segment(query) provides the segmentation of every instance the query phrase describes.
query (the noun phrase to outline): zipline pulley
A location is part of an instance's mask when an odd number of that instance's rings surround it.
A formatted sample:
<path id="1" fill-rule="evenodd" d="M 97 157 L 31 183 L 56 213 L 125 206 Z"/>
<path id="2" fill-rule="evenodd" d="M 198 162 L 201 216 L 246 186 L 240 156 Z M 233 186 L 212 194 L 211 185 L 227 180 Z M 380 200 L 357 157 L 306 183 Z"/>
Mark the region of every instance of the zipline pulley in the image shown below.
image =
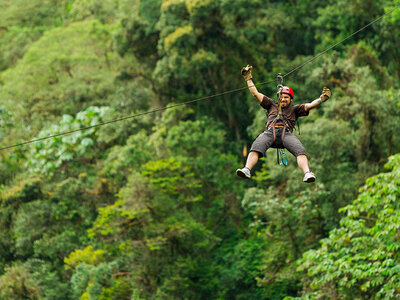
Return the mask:
<path id="1" fill-rule="evenodd" d="M 282 91 L 283 85 L 283 77 L 280 72 L 279 74 L 278 72 L 277 77 L 277 82 L 278 86 L 277 84 L 278 92 L 279 90 Z"/>
<path id="2" fill-rule="evenodd" d="M 277 77 L 277 85 L 278 93 L 277 91 L 278 99 L 278 112 L 277 119 L 283 119 L 282 116 L 281 107 L 281 103 L 283 87 L 283 77 L 280 72 L 279 74 L 278 72 Z"/>

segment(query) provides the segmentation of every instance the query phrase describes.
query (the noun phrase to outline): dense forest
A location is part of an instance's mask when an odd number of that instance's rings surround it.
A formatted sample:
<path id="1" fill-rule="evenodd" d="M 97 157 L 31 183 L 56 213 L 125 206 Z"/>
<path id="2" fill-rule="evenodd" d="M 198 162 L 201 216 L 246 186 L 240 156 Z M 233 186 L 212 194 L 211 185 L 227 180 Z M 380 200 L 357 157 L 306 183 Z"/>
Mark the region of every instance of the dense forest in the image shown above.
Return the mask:
<path id="1" fill-rule="evenodd" d="M 0 148 L 141 113 L 157 110 L 134 118 L 0 151 L 0 299 L 400 299 L 400 0 L 287 0 L 0 0 Z M 247 150 L 256 136 L 265 129 L 265 112 L 248 90 L 239 70 L 248 64 L 253 65 L 253 76 L 259 92 L 275 98 L 277 73 L 288 74 L 283 81 L 295 90 L 294 104 L 307 103 L 319 97 L 324 85 L 331 89 L 332 97 L 300 121 L 300 131 L 294 131 L 306 148 L 311 168 L 318 178 L 314 184 L 304 184 L 294 157 L 288 154 L 288 167 L 278 165 L 274 148 L 257 166 L 250 181 L 236 177 L 235 170 L 243 166 Z M 342 42 L 345 38 L 385 13 L 384 17 Z M 312 58 L 336 43 L 335 47 L 317 58 Z M 204 99 L 185 105 L 178 105 L 194 99 Z"/>

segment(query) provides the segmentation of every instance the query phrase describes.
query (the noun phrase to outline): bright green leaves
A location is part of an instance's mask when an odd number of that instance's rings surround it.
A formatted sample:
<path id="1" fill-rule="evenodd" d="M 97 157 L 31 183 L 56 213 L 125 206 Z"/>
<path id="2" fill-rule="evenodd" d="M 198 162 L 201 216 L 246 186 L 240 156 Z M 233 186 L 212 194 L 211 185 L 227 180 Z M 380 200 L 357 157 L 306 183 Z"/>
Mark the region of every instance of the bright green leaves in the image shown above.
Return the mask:
<path id="1" fill-rule="evenodd" d="M 398 201 L 400 194 L 400 184 L 399 177 L 400 163 L 399 154 L 390 158 L 388 166 L 391 170 L 387 173 L 382 173 L 368 179 L 366 185 L 360 190 L 360 194 L 354 202 L 340 210 L 348 215 L 341 220 L 341 227 L 332 231 L 329 237 L 323 240 L 321 248 L 306 253 L 301 261 L 300 270 L 306 271 L 312 280 L 310 284 L 319 296 L 328 296 L 334 289 L 339 296 L 348 295 L 350 290 L 353 297 L 362 297 L 382 299 L 390 299 L 400 291 L 396 290 L 400 284 L 398 251 L 400 247 L 400 242 L 398 236 L 400 229 L 400 217 Z"/>
<path id="2" fill-rule="evenodd" d="M 143 237 L 142 229 L 144 225 L 149 225 L 153 222 L 158 222 L 161 220 L 152 220 L 155 216 L 166 218 L 174 211 L 179 215 L 179 209 L 185 208 L 188 203 L 202 200 L 199 190 L 201 186 L 194 174 L 189 167 L 178 161 L 171 158 L 171 159 L 156 161 L 151 161 L 145 164 L 141 168 L 141 174 L 133 173 L 130 177 L 127 186 L 122 189 L 118 194 L 120 199 L 112 205 L 99 209 L 100 214 L 90 232 L 91 237 L 98 233 L 101 236 L 114 236 L 117 240 L 119 235 L 128 232 L 136 232 L 136 238 Z M 151 244 L 163 241 L 163 238 L 157 237 Z"/>
<path id="3" fill-rule="evenodd" d="M 164 47 L 167 52 L 171 52 L 172 48 L 179 49 L 183 49 L 188 46 L 192 46 L 195 44 L 195 40 L 193 34 L 193 30 L 192 26 L 188 25 L 186 26 L 177 28 L 176 30 L 167 36 L 166 37 L 164 41 Z"/>
<path id="4" fill-rule="evenodd" d="M 108 24 L 116 22 L 124 15 L 130 11 L 136 12 L 138 8 L 138 3 L 141 1 L 135 0 L 107 0 L 99 2 L 95 0 L 74 0 L 70 7 L 69 13 L 68 20 L 74 21 L 78 21 L 94 19 L 100 20 L 102 23 L 106 23 Z"/>
<path id="5" fill-rule="evenodd" d="M 84 263 L 92 265 L 98 265 L 102 260 L 103 262 L 104 258 L 105 251 L 101 250 L 94 250 L 92 246 L 89 246 L 82 250 L 79 250 L 81 249 L 76 250 L 69 255 L 69 257 L 64 258 L 64 261 L 66 265 L 66 269 L 76 268 L 79 264 Z"/>
<path id="6" fill-rule="evenodd" d="M 30 28 L 38 26 L 53 26 L 61 24 L 66 15 L 66 7 L 74 0 L 34 0 L 27 2 L 23 0 L 16 0 L 12 1 L 6 0 L 0 0 L 0 27 L 6 27 L 16 25 Z"/>
<path id="7" fill-rule="evenodd" d="M 393 9 L 393 1 L 382 0 L 376 1 L 363 1 L 341 0 L 339 1 L 330 1 L 329 5 L 318 10 L 318 18 L 314 20 L 314 26 L 316 30 L 315 38 L 320 41 L 317 50 L 318 52 L 337 42 L 342 40 L 367 24 L 373 21 Z M 396 11 L 393 15 L 385 16 L 373 25 L 360 32 L 351 39 L 356 41 L 363 40 L 377 51 L 378 57 L 385 67 L 397 78 L 399 77 L 399 62 L 396 48 L 393 47 L 399 43 L 398 34 L 394 34 L 398 29 L 398 20 L 396 24 Z M 347 41 L 341 45 L 338 45 L 337 49 L 343 48 L 350 43 Z"/>
<path id="8" fill-rule="evenodd" d="M 201 184 L 197 181 L 194 173 L 190 171 L 189 167 L 182 166 L 182 163 L 172 158 L 164 160 L 156 161 L 151 161 L 142 166 L 142 174 L 149 179 L 150 184 L 157 188 L 161 188 L 162 192 L 176 197 L 184 197 L 185 202 L 201 201 L 201 196 L 197 196 L 196 188 L 197 189 L 201 188 Z"/>
<path id="9" fill-rule="evenodd" d="M 83 159 L 92 159 L 98 152 L 100 133 L 99 135 L 100 127 L 95 127 L 90 129 L 75 132 L 71 134 L 44 140 L 37 143 L 32 144 L 31 151 L 29 155 L 27 164 L 33 172 L 39 173 L 51 176 L 55 170 L 61 167 L 66 168 L 76 163 L 80 164 Z M 49 129 L 45 129 L 40 132 L 37 138 L 45 137 L 63 132 L 72 131 L 87 127 L 93 126 L 105 121 L 112 116 L 112 110 L 108 107 L 91 107 L 83 111 L 78 113 L 75 118 L 65 114 L 58 125 L 54 125 Z"/>
<path id="10" fill-rule="evenodd" d="M 172 127 L 168 130 L 168 134 L 166 138 L 166 143 L 171 150 L 171 154 L 175 153 L 180 155 L 184 155 L 188 153 L 192 156 L 197 157 L 200 155 L 205 155 L 207 156 L 213 154 L 217 149 L 221 149 L 224 141 L 226 137 L 220 126 L 211 119 L 205 118 L 201 120 L 181 122 L 177 125 Z"/>
<path id="11" fill-rule="evenodd" d="M 2 141 L 6 132 L 6 128 L 11 126 L 12 125 L 11 120 L 11 115 L 4 107 L 0 107 L 0 141 Z"/>
<path id="12" fill-rule="evenodd" d="M 32 44 L 34 42 L 41 37 L 45 29 L 41 27 L 33 29 L 29 28 L 11 27 L 5 32 L 0 31 L 0 71 L 13 67 L 23 56 Z"/>
<path id="13" fill-rule="evenodd" d="M 85 223 L 91 218 L 93 218 L 93 208 L 91 208 L 90 200 L 93 196 L 81 194 L 84 189 L 83 183 L 76 179 L 71 178 L 60 183 L 51 190 L 40 191 L 35 198 L 32 197 L 29 202 L 20 204 L 14 209 L 13 222 L 8 225 L 14 237 L 13 240 L 14 245 L 12 249 L 16 255 L 23 257 L 34 256 L 36 257 L 47 258 L 54 261 L 63 257 L 63 254 L 74 249 L 79 241 L 79 232 L 84 230 Z M 2 212 L 4 212 L 13 206 L 3 206 Z"/>
<path id="14" fill-rule="evenodd" d="M 148 1 L 139 1 L 139 7 L 135 9 L 128 8 L 127 13 L 121 20 L 121 27 L 116 37 L 118 53 L 125 56 L 130 53 L 134 53 L 144 66 L 144 62 L 148 66 L 154 66 L 158 59 L 157 50 L 157 46 L 159 35 L 159 31 L 156 27 L 160 14 L 161 0 L 150 0 Z"/>
<path id="15" fill-rule="evenodd" d="M 76 23 L 64 28 L 60 28 L 49 31 L 38 41 L 32 46 L 15 68 L 4 73 L 3 78 L 5 84 L 0 94 L 2 101 L 6 101 L 6 106 L 17 118 L 30 117 L 35 124 L 35 116 L 41 115 L 41 120 L 45 115 L 48 120 L 54 120 L 54 116 L 64 113 L 75 113 L 88 106 L 85 102 L 92 99 L 105 97 L 113 83 L 119 63 L 119 58 L 109 49 L 110 43 L 110 28 L 95 21 L 84 23 Z M 20 103 L 18 107 L 13 103 Z"/>
<path id="16" fill-rule="evenodd" d="M 68 284 L 60 281 L 57 270 L 49 263 L 39 259 L 30 259 L 24 263 L 18 263 L 12 266 L 6 268 L 4 273 L 0 278 L 0 299 L 67 299 L 69 294 L 70 294 Z"/>
<path id="17" fill-rule="evenodd" d="M 119 264 L 115 263 L 103 263 L 96 265 L 82 263 L 77 266 L 75 273 L 71 276 L 72 298 L 77 299 L 111 299 L 109 298 L 101 298 L 102 292 L 104 286 L 108 287 L 112 286 L 119 280 L 114 278 L 114 275 L 119 275 L 114 273 Z M 125 286 L 128 291 L 132 290 L 130 286 Z M 122 294 L 127 291 L 120 291 Z"/>
<path id="18" fill-rule="evenodd" d="M 36 299 L 34 295 L 38 295 L 39 299 L 48 298 L 53 299 L 59 298 L 68 299 L 68 284 L 61 279 L 63 273 L 62 262 L 65 255 L 79 247 L 82 235 L 94 212 L 93 205 L 88 203 L 91 196 L 83 193 L 84 189 L 82 182 L 86 180 L 82 176 L 81 181 L 71 178 L 57 184 L 51 188 L 43 179 L 34 177 L 22 181 L 17 185 L 2 191 L 2 205 L 0 213 L 1 221 L 0 246 L 2 255 L 1 266 L 5 273 L 0 279 L 3 284 L 1 296 L 5 299 L 18 299 L 26 297 L 30 299 Z M 15 263 L 10 269 L 4 269 L 6 265 L 4 259 L 12 255 Z M 10 277 L 14 277 L 20 281 L 17 285 Z M 19 295 L 21 289 L 30 296 Z M 17 272 L 21 266 L 23 276 Z M 91 187 L 86 183 L 85 188 Z"/>
<path id="19" fill-rule="evenodd" d="M 399 149 L 400 137 L 398 132 L 399 94 L 395 87 L 398 70 L 398 15 L 397 11 L 354 38 L 364 40 L 348 48 L 343 46 L 304 67 L 284 82 L 295 88 L 295 104 L 313 101 L 325 84 L 333 89 L 333 97 L 302 121 L 302 142 L 306 147 L 312 169 L 317 175 L 318 185 L 304 186 L 295 159 L 289 156 L 289 167 L 276 166 L 275 149 L 254 171 L 254 181 L 241 181 L 235 175 L 239 153 L 264 127 L 265 114 L 247 91 L 225 95 L 133 119 L 54 138 L 1 154 L 0 267 L 1 298 L 88 299 L 277 299 L 300 293 L 315 288 L 307 297 L 332 297 L 334 292 L 347 299 L 371 297 L 394 298 L 397 292 L 399 267 L 398 214 L 398 155 L 390 160 L 391 173 L 369 179 L 357 201 L 348 205 L 367 175 L 378 172 L 384 160 Z M 235 89 L 244 85 L 239 69 L 248 63 L 254 65 L 256 82 L 269 81 L 279 72 L 289 71 L 332 42 L 339 40 L 398 2 L 382 0 L 373 3 L 348 0 L 331 1 L 197 0 L 144 0 L 0 1 L 0 71 L 0 138 L 3 145 L 94 125 L 104 121 Z M 302 268 L 310 273 L 295 273 L 296 260 L 339 224 L 338 209 L 344 205 L 347 216 L 318 249 L 308 253 Z M 275 85 L 270 83 L 258 89 L 264 94 L 274 96 Z"/>
<path id="20" fill-rule="evenodd" d="M 194 216 L 198 214 L 198 208 L 189 204 L 202 199 L 197 194 L 200 187 L 191 169 L 183 163 L 173 159 L 167 159 L 158 161 L 151 161 L 141 166 L 141 174 L 135 172 L 130 177 L 126 185 L 118 194 L 119 199 L 112 205 L 99 209 L 99 215 L 93 226 L 89 231 L 89 235 L 103 242 L 108 251 L 120 257 L 129 257 L 124 266 L 119 267 L 119 272 L 126 270 L 135 270 L 136 275 L 134 282 L 141 287 L 145 294 L 152 292 L 155 281 L 167 281 L 173 273 L 179 277 L 177 273 L 183 272 L 188 266 L 177 264 L 170 265 L 168 261 L 171 256 L 185 257 L 195 249 L 208 249 L 216 239 Z M 80 276 L 83 266 L 76 269 L 74 276 Z M 151 275 L 151 282 L 142 281 L 142 278 Z M 159 262 L 156 264 L 151 263 L 154 258 Z M 91 286 L 90 281 L 88 281 L 88 288 Z"/>
<path id="21" fill-rule="evenodd" d="M 25 202 L 29 202 L 37 199 L 41 194 L 41 187 L 40 189 L 41 182 L 40 177 L 34 177 L 30 178 L 22 179 L 16 185 L 10 186 L 0 191 L 0 198 L 3 205 L 14 205 L 18 206 L 20 204 Z"/>
<path id="22" fill-rule="evenodd" d="M 101 264 L 94 266 L 83 263 L 73 270 L 72 280 L 83 297 L 95 285 L 98 268 L 105 264 L 117 263 L 114 257 L 122 259 L 124 263 L 115 270 L 116 273 L 131 273 L 131 287 L 134 291 L 138 288 L 142 297 L 149 297 L 154 294 L 169 298 L 179 297 L 183 289 L 187 289 L 186 296 L 191 297 L 196 294 L 188 287 L 197 288 L 198 269 L 211 281 L 204 284 L 211 290 L 218 284 L 211 277 L 218 268 L 203 264 L 202 255 L 206 255 L 209 261 L 213 249 L 222 239 L 211 230 L 216 226 L 223 228 L 231 225 L 221 209 L 226 208 L 227 214 L 240 214 L 235 206 L 237 200 L 232 192 L 242 186 L 233 182 L 236 178 L 232 176 L 224 176 L 227 171 L 234 173 L 235 158 L 228 155 L 221 155 L 220 151 L 224 144 L 225 136 L 219 124 L 207 118 L 194 121 L 186 119 L 192 116 L 192 111 L 185 108 L 177 108 L 165 112 L 151 134 L 142 131 L 132 136 L 125 146 L 117 146 L 110 152 L 107 160 L 109 167 L 102 169 L 102 175 L 110 180 L 117 175 L 118 183 L 113 189 L 122 186 L 117 195 L 117 199 L 113 204 L 99 208 L 99 215 L 88 232 L 93 241 L 93 247 L 99 249 L 98 244 L 109 254 Z M 109 272 L 103 284 L 102 293 L 108 293 L 124 282 L 116 280 Z M 82 278 L 82 285 L 78 288 L 78 278 Z M 234 235 L 235 228 L 228 230 Z M 203 295 L 209 295 L 207 290 Z"/>
<path id="23" fill-rule="evenodd" d="M 316 245 L 329 225 L 325 219 L 326 215 L 330 216 L 331 207 L 325 207 L 328 194 L 322 185 L 317 189 L 305 190 L 294 197 L 279 197 L 279 193 L 272 188 L 267 191 L 257 188 L 248 189 L 241 202 L 250 223 L 247 227 L 248 234 L 254 239 L 262 239 L 265 244 L 263 263 L 260 267 L 261 271 L 257 276 L 258 283 L 265 287 L 266 297 L 273 297 L 273 293 L 279 293 L 280 297 L 290 294 L 290 287 L 297 286 L 299 278 L 295 271 L 296 267 L 295 262 L 305 250 Z"/>
<path id="24" fill-rule="evenodd" d="M 105 161 L 104 166 L 101 172 L 103 176 L 110 178 L 110 182 L 114 187 L 109 186 L 113 191 L 115 187 L 120 187 L 127 179 L 130 175 L 134 166 L 139 166 L 148 161 L 152 158 L 154 149 L 149 142 L 149 138 L 145 130 L 142 130 L 131 136 L 126 141 L 126 145 L 122 146 L 115 146 L 111 148 Z M 116 188 L 116 192 L 120 189 Z"/>
<path id="25" fill-rule="evenodd" d="M 93 226 L 89 231 L 89 236 L 94 237 L 96 234 L 100 238 L 109 236 L 117 240 L 119 239 L 121 233 L 134 232 L 135 228 L 130 228 L 131 225 L 144 225 L 149 217 L 149 210 L 143 201 L 135 201 L 135 198 L 127 198 L 125 201 L 119 200 L 112 205 L 99 209 L 99 214 Z"/>

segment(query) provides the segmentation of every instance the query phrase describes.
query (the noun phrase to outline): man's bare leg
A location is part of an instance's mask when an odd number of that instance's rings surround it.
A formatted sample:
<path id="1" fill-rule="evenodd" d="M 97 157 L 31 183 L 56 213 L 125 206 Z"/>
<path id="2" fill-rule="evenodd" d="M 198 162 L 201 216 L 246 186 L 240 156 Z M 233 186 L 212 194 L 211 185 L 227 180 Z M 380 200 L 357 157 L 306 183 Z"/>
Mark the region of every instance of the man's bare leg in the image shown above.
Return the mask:
<path id="1" fill-rule="evenodd" d="M 315 180 L 315 175 L 311 172 L 310 172 L 308 160 L 306 156 L 307 155 L 301 155 L 297 156 L 297 162 L 299 167 L 303 172 L 305 176 L 304 175 L 303 181 L 308 183 L 310 182 L 314 182 Z"/>
<path id="2" fill-rule="evenodd" d="M 306 155 L 301 155 L 297 156 L 297 161 L 299 168 L 303 171 L 304 175 L 305 173 L 310 171 L 309 167 L 309 163 L 307 158 Z"/>
<path id="3" fill-rule="evenodd" d="M 248 156 L 247 159 L 245 167 L 236 171 L 236 174 L 240 177 L 247 179 L 251 178 L 251 174 L 250 170 L 257 164 L 259 158 L 259 154 L 257 152 L 251 151 Z"/>
<path id="4" fill-rule="evenodd" d="M 249 170 L 253 169 L 253 168 L 257 163 L 259 158 L 259 154 L 257 152 L 251 151 L 248 156 L 247 159 L 245 167 L 249 169 Z"/>

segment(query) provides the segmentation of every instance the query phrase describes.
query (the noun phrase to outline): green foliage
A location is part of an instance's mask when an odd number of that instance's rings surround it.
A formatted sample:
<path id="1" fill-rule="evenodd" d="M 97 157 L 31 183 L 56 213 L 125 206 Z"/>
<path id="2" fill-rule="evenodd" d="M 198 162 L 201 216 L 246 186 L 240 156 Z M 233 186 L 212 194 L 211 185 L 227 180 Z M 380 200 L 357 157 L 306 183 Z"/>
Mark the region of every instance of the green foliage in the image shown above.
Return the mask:
<path id="1" fill-rule="evenodd" d="M 114 245 L 109 250 L 116 254 L 129 255 L 128 264 L 134 263 L 137 276 L 135 280 L 145 295 L 152 291 L 155 287 L 155 282 L 160 280 L 168 282 L 168 278 L 172 275 L 172 269 L 177 277 L 172 285 L 165 283 L 166 292 L 168 296 L 177 293 L 174 287 L 184 286 L 185 278 L 179 279 L 179 273 L 184 272 L 190 266 L 177 262 L 171 266 L 168 262 L 171 254 L 176 252 L 177 257 L 186 256 L 194 249 L 207 249 L 212 241 L 212 237 L 208 237 L 209 231 L 191 216 L 191 209 L 190 202 L 202 200 L 198 197 L 190 198 L 199 187 L 189 169 L 177 161 L 169 159 L 170 160 L 150 162 L 143 166 L 142 175 L 132 174 L 126 187 L 120 191 L 119 196 L 120 200 L 110 206 L 100 209 L 100 214 L 89 233 L 92 236 L 96 236 L 108 244 Z M 154 255 L 159 263 L 155 265 L 149 261 Z M 193 184 L 187 182 L 192 177 Z M 178 171 L 182 176 L 176 176 Z M 125 264 L 125 269 L 130 267 Z"/>
<path id="2" fill-rule="evenodd" d="M 65 28 L 59 28 L 49 31 L 30 48 L 14 69 L 7 70 L 2 76 L 5 83 L 0 96 L 7 108 L 17 118 L 27 117 L 32 121 L 31 126 L 36 129 L 39 123 L 35 125 L 37 116 L 54 121 L 54 116 L 63 113 L 73 114 L 86 107 L 85 102 L 89 99 L 102 97 L 107 94 L 115 76 L 115 71 L 119 63 L 118 57 L 109 50 L 110 28 L 95 21 L 83 23 L 75 23 Z M 14 106 L 17 101 L 20 105 Z"/>
<path id="3" fill-rule="evenodd" d="M 274 196 L 274 191 L 270 188 L 268 193 L 256 188 L 248 189 L 242 201 L 242 205 L 249 214 L 251 222 L 248 227 L 249 232 L 252 236 L 264 239 L 265 249 L 263 253 L 263 263 L 256 277 L 259 284 L 265 287 L 263 294 L 266 298 L 279 299 L 286 295 L 296 295 L 299 278 L 295 271 L 296 266 L 294 263 L 304 251 L 316 245 L 318 241 L 323 235 L 329 225 L 324 217 L 329 215 L 331 208 L 326 207 L 328 193 L 322 185 L 313 190 L 306 190 L 293 197 L 284 197 Z"/>
<path id="4" fill-rule="evenodd" d="M 41 299 L 39 286 L 34 283 L 30 275 L 28 270 L 22 266 L 15 266 L 7 269 L 5 274 L 0 277 L 0 299 L 31 299 L 35 300 L 37 299 Z"/>
<path id="5" fill-rule="evenodd" d="M 262 270 L 264 255 L 263 254 L 268 244 L 259 236 L 255 236 L 252 238 L 242 240 L 234 245 L 229 245 L 218 250 L 218 255 L 223 260 L 222 267 L 219 268 L 220 286 L 218 290 L 218 299 L 265 299 L 265 289 L 261 289 L 256 285 L 257 277 L 262 276 Z"/>
<path id="6" fill-rule="evenodd" d="M 398 1 L 388 0 L 366 1 L 339 0 L 341 1 L 328 1 L 328 6 L 319 10 L 319 15 L 315 22 L 317 40 L 321 41 L 317 49 L 322 50 L 332 43 L 337 42 L 343 39 L 385 13 L 394 8 Z M 399 44 L 398 34 L 392 34 L 398 30 L 399 19 L 397 13 L 393 11 L 393 15 L 385 17 L 379 22 L 353 37 L 356 40 L 363 40 L 370 45 L 376 50 L 381 62 L 387 67 L 394 76 L 398 78 L 399 74 L 399 69 L 398 50 L 392 47 Z"/>
<path id="7" fill-rule="evenodd" d="M 24 202 L 29 202 L 34 200 L 40 197 L 41 193 L 40 182 L 40 177 L 33 177 L 31 178 L 21 179 L 18 184 L 11 187 L 8 187 L 2 190 L 0 194 L 3 206 L 13 204 L 18 205 Z"/>
<path id="8" fill-rule="evenodd" d="M 113 0 L 101 1 L 101 2 L 93 0 L 76 0 L 72 2 L 69 12 L 69 16 L 68 19 L 75 22 L 85 20 L 96 19 L 104 23 L 113 23 L 117 21 L 122 17 L 130 10 L 134 11 L 137 10 L 138 5 L 140 1 L 136 0 L 119 0 L 117 1 Z"/>
<path id="9" fill-rule="evenodd" d="M 73 252 L 67 257 L 64 260 L 67 269 L 73 268 L 77 266 L 81 263 L 86 263 L 92 265 L 96 265 L 103 260 L 104 252 L 103 250 L 93 250 L 93 246 L 89 246 L 82 250 L 79 249 Z"/>
<path id="10" fill-rule="evenodd" d="M 254 65 L 253 76 L 260 92 L 274 98 L 276 73 L 290 71 L 333 43 L 337 42 L 399 4 L 399 0 L 360 1 L 356 0 L 322 1 L 210 0 L 118 0 L 16 1 L 0 0 L 0 141 L 3 146 L 89 126 L 169 105 L 176 107 L 0 152 L 0 299 L 280 299 L 301 296 L 305 299 L 336 298 L 347 299 L 394 298 L 398 297 L 397 213 L 398 155 L 390 159 L 391 171 L 369 179 L 354 203 L 359 185 L 369 177 L 382 171 L 387 157 L 400 152 L 399 115 L 399 10 L 395 11 L 284 79 L 295 91 L 295 104 L 309 102 L 318 97 L 323 86 L 331 87 L 334 96 L 301 120 L 301 139 L 306 148 L 311 168 L 317 175 L 317 184 L 304 186 L 295 158 L 289 154 L 289 165 L 285 168 L 276 165 L 275 150 L 270 150 L 253 171 L 253 180 L 245 182 L 235 176 L 239 155 L 264 128 L 265 114 L 248 91 L 235 92 L 177 107 L 179 103 L 236 89 L 244 85 L 239 69 L 246 64 Z M 339 211 L 348 213 L 342 220 Z"/>
<path id="11" fill-rule="evenodd" d="M 101 172 L 104 177 L 110 178 L 109 183 L 110 190 L 118 190 L 126 181 L 132 171 L 133 166 L 139 166 L 148 161 L 152 158 L 154 150 L 148 142 L 148 137 L 144 129 L 136 134 L 129 137 L 124 146 L 117 145 L 110 149 L 109 153 L 104 163 L 104 166 Z"/>
<path id="12" fill-rule="evenodd" d="M 125 187 L 118 194 L 118 199 L 114 204 L 98 209 L 100 213 L 89 233 L 90 237 L 98 239 L 107 245 L 106 249 L 118 256 L 130 258 L 119 272 L 124 273 L 134 263 L 136 267 L 133 279 L 141 292 L 140 296 L 147 297 L 153 293 L 162 298 L 170 298 L 181 294 L 183 287 L 191 287 L 183 297 L 194 297 L 194 290 L 205 295 L 210 295 L 219 281 L 212 280 L 213 268 L 202 267 L 201 272 L 211 281 L 197 286 L 196 280 L 187 277 L 198 277 L 195 273 L 200 267 L 201 261 L 196 257 L 201 253 L 208 253 L 219 239 L 203 223 L 209 218 L 209 224 L 215 224 L 214 217 L 221 214 L 217 211 L 211 214 L 200 207 L 218 204 L 225 191 L 231 190 L 232 179 L 218 180 L 217 175 L 227 168 L 224 166 L 232 166 L 231 157 L 217 157 L 217 150 L 223 146 L 223 132 L 213 120 L 189 121 L 178 121 L 185 116 L 190 116 L 190 112 L 182 109 L 166 112 L 153 134 L 147 140 L 141 131 L 136 135 L 137 139 L 130 140 L 127 146 L 115 148 L 116 153 L 126 153 L 127 161 L 124 154 L 116 161 L 117 170 L 141 163 L 140 173 L 136 171 L 130 175 Z M 153 145 L 160 147 L 159 141 L 164 141 L 164 148 L 158 150 L 161 155 L 169 155 L 166 159 L 152 160 L 152 156 L 135 156 L 139 149 L 129 144 L 134 141 L 143 149 Z M 209 164 L 220 165 L 222 170 L 211 176 L 203 166 L 207 159 Z M 156 257 L 159 264 L 155 265 L 149 261 L 152 257 Z M 176 263 L 170 265 L 169 257 L 176 257 Z M 194 130 L 198 134 L 190 136 L 186 133 Z M 103 292 L 110 291 L 112 287 L 104 286 Z M 208 181 L 208 188 L 202 185 Z M 174 157 L 169 154 L 174 153 L 179 156 Z M 102 170 L 107 177 L 107 169 Z M 156 286 L 157 281 L 163 282 Z M 210 139 L 216 142 L 210 144 Z M 195 253 L 192 258 L 189 253 Z M 187 157 L 188 154 L 194 158 Z"/>
<path id="13" fill-rule="evenodd" d="M 1 133 L 0 137 L 0 141 L 3 140 L 4 137 L 3 137 L 6 132 L 6 130 L 5 129 L 11 125 L 10 118 L 11 120 L 11 115 L 4 107 L 0 107 L 0 125 L 2 129 L 1 129 L 0 133 Z"/>
<path id="14" fill-rule="evenodd" d="M 11 1 L 7 0 L 2 0 L 0 3 L 0 27 L 6 27 L 16 25 L 27 27 L 50 26 L 62 23 L 62 19 L 66 16 L 66 9 L 73 0 L 66 0 L 68 1 L 58 0 L 55 1 L 51 0 L 35 0 L 27 2 L 22 0 Z"/>
<path id="15" fill-rule="evenodd" d="M 44 28 L 37 27 L 33 30 L 29 28 L 10 27 L 5 30 L 4 28 L 2 33 L 0 30 L 0 37 L 1 35 L 0 44 L 1 53 L 0 58 L 0 71 L 13 67 L 17 63 L 19 59 L 21 59 L 32 44 L 34 42 L 42 35 L 45 30 Z"/>
<path id="16" fill-rule="evenodd" d="M 81 263 L 77 268 L 76 273 L 72 276 L 71 280 L 73 299 L 98 299 L 102 293 L 102 288 L 105 284 L 107 286 L 112 285 L 113 281 L 114 281 L 112 276 L 113 272 L 117 266 L 115 263 L 110 264 L 102 263 L 97 266 L 94 266 L 89 264 Z"/>
<path id="17" fill-rule="evenodd" d="M 39 139 L 64 132 L 73 131 L 77 132 L 71 134 L 44 140 L 32 145 L 30 153 L 27 159 L 27 165 L 33 172 L 51 176 L 55 171 L 72 168 L 74 164 L 80 166 L 84 160 L 89 161 L 99 154 L 99 147 L 101 147 L 100 128 L 94 127 L 87 130 L 77 131 L 79 129 L 98 125 L 98 124 L 109 120 L 113 113 L 112 109 L 108 107 L 91 107 L 78 113 L 75 118 L 69 115 L 64 115 L 58 125 L 53 125 L 51 128 L 42 130 L 35 139 Z"/>
<path id="18" fill-rule="evenodd" d="M 400 193 L 400 184 L 399 180 L 400 164 L 400 155 L 395 155 L 390 158 L 386 166 L 390 172 L 382 173 L 368 179 L 365 186 L 360 189 L 360 195 L 353 203 L 340 210 L 347 215 L 341 219 L 340 227 L 332 231 L 328 238 L 322 240 L 320 249 L 308 251 L 300 261 L 299 271 L 306 271 L 310 279 L 304 283 L 316 292 L 315 297 L 328 297 L 334 293 L 340 297 L 353 297 L 353 299 L 392 299 L 399 296 L 399 265 L 398 250 L 400 246 L 398 234 L 400 228 L 398 200 Z"/>
<path id="19" fill-rule="evenodd" d="M 58 268 L 57 264 L 53 264 L 50 262 L 43 260 L 34 258 L 28 260 L 24 265 L 25 271 L 35 283 L 40 289 L 40 299 L 68 299 L 70 295 L 69 282 L 62 280 Z"/>

